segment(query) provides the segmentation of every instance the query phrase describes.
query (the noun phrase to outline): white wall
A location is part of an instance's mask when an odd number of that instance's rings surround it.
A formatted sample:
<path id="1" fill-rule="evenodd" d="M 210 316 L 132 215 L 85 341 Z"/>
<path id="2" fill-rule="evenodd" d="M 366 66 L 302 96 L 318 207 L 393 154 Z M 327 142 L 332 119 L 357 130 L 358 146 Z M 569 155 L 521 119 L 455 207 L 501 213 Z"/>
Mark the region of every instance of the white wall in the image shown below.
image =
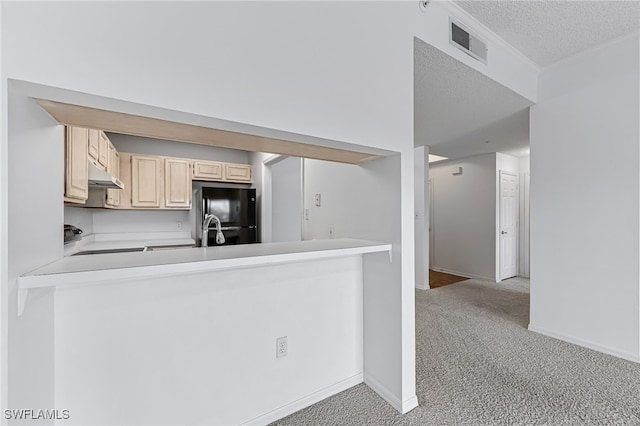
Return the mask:
<path id="1" fill-rule="evenodd" d="M 93 213 L 93 229 L 96 234 L 113 233 L 160 232 L 174 232 L 179 231 L 177 228 L 177 222 L 181 222 L 182 226 L 182 231 L 187 231 L 191 229 L 193 213 L 191 210 L 164 210 L 160 211 L 132 210 L 121 210 L 95 209 Z"/>
<path id="2" fill-rule="evenodd" d="M 249 152 L 245 151 L 223 148 L 199 144 L 186 143 L 160 139 L 148 138 L 112 133 L 108 133 L 109 138 L 118 151 L 141 154 L 156 155 L 212 161 L 217 161 L 244 164 L 249 164 Z"/>
<path id="3" fill-rule="evenodd" d="M 564 61 L 541 74 L 539 103 L 531 108 L 531 306 L 530 329 L 632 360 L 639 361 L 639 146 L 640 142 L 639 129 L 639 41 L 636 35 Z"/>
<path id="4" fill-rule="evenodd" d="M 415 369 L 415 361 L 406 359 L 402 348 L 409 344 L 415 344 L 415 336 L 405 337 L 402 333 L 402 310 L 407 309 L 403 304 L 403 287 L 398 285 L 394 278 L 403 268 L 399 256 L 401 225 L 397 220 L 401 194 L 400 190 L 401 184 L 399 176 L 400 159 L 398 155 L 367 162 L 360 166 L 305 159 L 304 164 L 304 208 L 309 210 L 309 220 L 304 220 L 304 239 L 329 239 L 329 227 L 333 227 L 334 238 L 354 238 L 393 243 L 393 262 L 389 263 L 387 254 L 368 256 L 365 260 L 365 317 L 364 321 L 365 349 L 365 382 L 399 410 L 412 402 L 401 399 L 401 395 L 414 395 L 415 389 L 404 389 L 406 385 L 415 386 L 415 382 L 405 383 L 397 371 L 404 368 Z M 321 194 L 321 206 L 315 206 L 315 194 Z"/>
<path id="5" fill-rule="evenodd" d="M 64 207 L 64 223 L 69 224 L 81 229 L 83 232 L 82 237 L 94 234 L 93 225 L 93 216 L 95 210 L 81 207 L 75 207 L 65 204 Z"/>
<path id="6" fill-rule="evenodd" d="M 55 341 L 56 407 L 70 409 L 71 419 L 63 423 L 77 425 L 240 424 L 262 416 L 258 424 L 266 424 L 288 413 L 282 411 L 299 409 L 313 402 L 300 400 L 318 393 L 320 398 L 363 381 L 363 294 L 362 255 L 348 257 L 148 280 L 134 278 L 122 283 L 58 290 L 55 299 Z M 288 356 L 276 359 L 276 338 L 288 337 Z"/>
<path id="7" fill-rule="evenodd" d="M 429 196 L 428 192 L 429 168 L 428 155 L 429 157 L 429 148 L 423 146 L 415 148 L 414 157 L 414 170 L 415 174 L 414 181 L 415 236 L 415 282 L 416 288 L 425 289 L 429 289 Z"/>
<path id="8" fill-rule="evenodd" d="M 303 203 L 302 199 L 303 187 L 303 159 L 296 157 L 287 157 L 270 165 L 271 173 L 271 182 L 272 228 L 271 228 L 273 242 L 297 241 L 302 241 L 302 217 Z"/>
<path id="9" fill-rule="evenodd" d="M 462 159 L 435 163 L 431 165 L 429 171 L 433 189 L 434 241 L 434 264 L 430 267 L 435 270 L 493 281 L 496 276 L 496 190 L 496 154 L 486 154 Z M 458 171 L 462 167 L 462 174 L 452 175 Z"/>
<path id="10" fill-rule="evenodd" d="M 54 407 L 54 357 L 53 290 L 39 290 L 29 294 L 28 302 L 31 307 L 21 316 L 17 317 L 17 289 L 16 280 L 18 276 L 62 257 L 63 253 L 63 200 L 64 128 L 56 123 L 35 102 L 9 84 L 8 105 L 11 111 L 8 135 L 12 143 L 7 170 L 8 191 L 7 195 L 9 228 L 4 236 L 7 240 L 8 281 L 4 283 L 7 287 L 7 310 L 3 312 L 8 328 L 7 353 L 1 354 L 8 361 L 8 407 Z M 55 175 L 60 179 L 50 179 Z M 49 178 L 42 179 L 43 174 Z"/>
<path id="11" fill-rule="evenodd" d="M 495 280 L 500 282 L 500 261 L 501 257 L 500 248 L 500 236 L 499 232 L 500 226 L 500 171 L 510 172 L 516 174 L 519 178 L 520 172 L 520 162 L 518 158 L 504 153 L 496 153 L 496 172 L 495 176 L 496 188 L 496 204 L 495 245 Z M 517 259 L 520 260 L 519 251 L 519 244 L 517 245 L 518 253 Z M 520 209 L 518 213 L 519 216 Z"/>

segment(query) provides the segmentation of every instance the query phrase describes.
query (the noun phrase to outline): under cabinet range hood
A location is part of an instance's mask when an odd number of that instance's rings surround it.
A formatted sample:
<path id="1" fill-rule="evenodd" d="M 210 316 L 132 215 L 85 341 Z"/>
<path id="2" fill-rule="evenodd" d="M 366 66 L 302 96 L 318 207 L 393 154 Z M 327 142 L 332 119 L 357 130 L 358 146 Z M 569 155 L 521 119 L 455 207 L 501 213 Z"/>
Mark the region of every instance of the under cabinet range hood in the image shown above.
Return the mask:
<path id="1" fill-rule="evenodd" d="M 124 187 L 123 183 L 118 179 L 109 173 L 105 171 L 98 168 L 95 164 L 88 160 L 88 183 L 89 187 L 107 188 L 118 189 L 123 189 Z"/>

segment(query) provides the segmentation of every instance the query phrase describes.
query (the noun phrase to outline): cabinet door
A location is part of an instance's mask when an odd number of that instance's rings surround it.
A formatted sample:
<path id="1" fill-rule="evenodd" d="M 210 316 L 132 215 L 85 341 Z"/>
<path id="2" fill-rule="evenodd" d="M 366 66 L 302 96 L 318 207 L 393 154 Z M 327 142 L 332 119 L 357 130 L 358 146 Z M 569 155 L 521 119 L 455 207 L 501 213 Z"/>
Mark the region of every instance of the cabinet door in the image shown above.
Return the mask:
<path id="1" fill-rule="evenodd" d="M 151 156 L 131 155 L 131 203 L 132 207 L 143 208 L 159 208 L 161 205 L 160 197 L 161 189 L 161 171 L 162 163 L 161 158 Z"/>
<path id="2" fill-rule="evenodd" d="M 224 179 L 225 181 L 240 182 L 251 182 L 251 165 L 235 164 L 231 164 L 227 163 L 225 166 L 225 174 Z"/>
<path id="3" fill-rule="evenodd" d="M 115 177 L 118 178 L 120 177 L 120 158 L 119 154 L 115 149 L 112 144 L 109 144 L 109 160 L 107 170 L 110 173 Z M 118 207 L 120 204 L 120 195 L 123 190 L 117 189 L 106 189 L 106 204 L 113 207 Z"/>
<path id="4" fill-rule="evenodd" d="M 99 130 L 93 129 L 89 129 L 88 132 L 89 136 L 88 155 L 95 160 L 94 163 L 98 163 L 99 159 L 99 148 L 100 134 Z"/>
<path id="5" fill-rule="evenodd" d="M 191 175 L 191 161 L 184 159 L 170 158 L 166 158 L 164 171 L 165 175 L 165 207 L 176 208 L 191 208 L 191 203 L 192 182 Z"/>
<path id="6" fill-rule="evenodd" d="M 194 161 L 194 166 L 193 179 L 200 180 L 209 180 L 218 181 L 223 180 L 223 171 L 224 167 L 223 163 L 206 161 L 198 161 Z"/>
<path id="7" fill-rule="evenodd" d="M 68 199 L 65 201 L 84 203 L 88 197 L 88 129 L 79 127 L 67 127 L 66 132 L 65 155 L 65 195 Z"/>
<path id="8" fill-rule="evenodd" d="M 106 169 L 109 159 L 109 148 L 110 142 L 106 135 L 103 131 L 99 131 L 99 148 L 98 163 Z"/>

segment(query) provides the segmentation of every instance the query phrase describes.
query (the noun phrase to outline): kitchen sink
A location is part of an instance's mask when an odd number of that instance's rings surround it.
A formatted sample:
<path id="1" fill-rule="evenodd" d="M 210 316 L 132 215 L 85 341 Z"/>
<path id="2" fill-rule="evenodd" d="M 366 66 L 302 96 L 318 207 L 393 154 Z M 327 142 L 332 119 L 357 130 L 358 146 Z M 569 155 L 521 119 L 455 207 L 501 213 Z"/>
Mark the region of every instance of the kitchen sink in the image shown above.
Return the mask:
<path id="1" fill-rule="evenodd" d="M 137 247 L 135 248 L 127 248 L 113 249 L 93 250 L 81 251 L 74 254 L 71 256 L 82 255 L 102 254 L 115 253 L 138 252 L 144 251 L 145 248 Z"/>
<path id="2" fill-rule="evenodd" d="M 183 245 L 167 245 L 147 246 L 145 250 L 146 251 L 151 251 L 168 250 L 181 249 L 192 248 L 197 247 L 193 244 L 185 244 Z"/>

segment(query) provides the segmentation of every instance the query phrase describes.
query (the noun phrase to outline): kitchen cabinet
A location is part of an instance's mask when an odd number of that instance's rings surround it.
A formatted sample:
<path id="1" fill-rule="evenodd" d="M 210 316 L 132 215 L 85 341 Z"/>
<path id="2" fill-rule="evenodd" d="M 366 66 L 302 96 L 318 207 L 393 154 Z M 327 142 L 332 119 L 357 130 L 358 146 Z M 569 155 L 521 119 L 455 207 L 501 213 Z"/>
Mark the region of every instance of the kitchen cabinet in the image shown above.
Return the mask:
<path id="1" fill-rule="evenodd" d="M 194 160 L 193 178 L 197 180 L 219 181 L 223 180 L 224 167 L 224 163 L 207 161 Z"/>
<path id="2" fill-rule="evenodd" d="M 225 163 L 224 177 L 224 181 L 229 182 L 235 182 L 250 183 L 252 179 L 251 176 L 251 166 L 244 164 L 237 164 Z"/>
<path id="3" fill-rule="evenodd" d="M 88 197 L 88 129 L 80 127 L 66 127 L 65 148 L 65 184 L 64 201 L 68 202 L 84 204 Z"/>
<path id="4" fill-rule="evenodd" d="M 108 162 L 107 171 L 115 177 L 120 179 L 120 156 L 117 150 L 113 146 L 109 141 L 108 150 L 109 151 L 108 158 Z M 119 207 L 120 203 L 120 196 L 123 190 L 117 189 L 106 189 L 106 196 L 105 205 L 112 207 Z"/>
<path id="5" fill-rule="evenodd" d="M 161 207 L 162 161 L 161 157 L 132 154 L 131 157 L 131 207 L 138 208 L 157 208 Z"/>
<path id="6" fill-rule="evenodd" d="M 88 154 L 93 163 L 100 167 L 99 162 L 99 145 L 100 139 L 99 130 L 95 129 L 89 129 L 88 132 L 89 141 L 88 142 Z"/>
<path id="7" fill-rule="evenodd" d="M 192 179 L 191 178 L 191 161 L 186 159 L 172 158 L 164 158 L 164 165 L 165 188 L 164 195 L 164 206 L 168 208 L 191 208 Z"/>
<path id="8" fill-rule="evenodd" d="M 111 143 L 106 135 L 103 131 L 99 131 L 99 144 L 98 163 L 102 166 L 103 171 L 107 169 L 109 158 L 109 147 Z"/>
<path id="9" fill-rule="evenodd" d="M 190 209 L 192 204 L 192 161 L 188 159 L 135 154 L 122 152 L 120 156 L 120 178 L 124 185 L 123 189 L 120 194 L 118 209 L 148 209 L 152 210 L 173 209 Z"/>
<path id="10" fill-rule="evenodd" d="M 213 181 L 241 183 L 251 183 L 251 166 L 246 164 L 238 164 L 208 161 L 194 160 L 193 180 Z"/>

